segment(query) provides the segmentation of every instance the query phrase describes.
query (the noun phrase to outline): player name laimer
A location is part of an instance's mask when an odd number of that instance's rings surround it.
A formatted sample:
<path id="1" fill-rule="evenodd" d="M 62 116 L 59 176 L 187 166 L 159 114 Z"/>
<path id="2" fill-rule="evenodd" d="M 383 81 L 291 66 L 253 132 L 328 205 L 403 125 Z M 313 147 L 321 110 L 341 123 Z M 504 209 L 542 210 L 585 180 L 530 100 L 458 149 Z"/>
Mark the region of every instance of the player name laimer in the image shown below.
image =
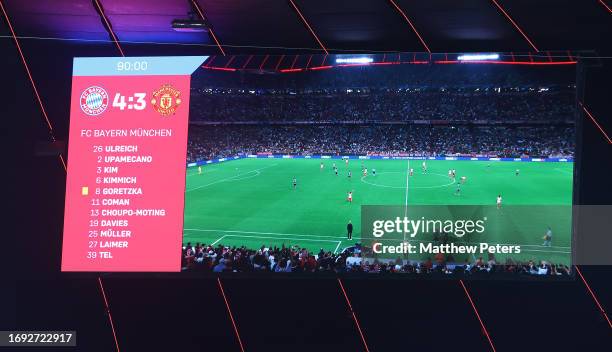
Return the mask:
<path id="1" fill-rule="evenodd" d="M 476 244 L 458 244 L 452 243 L 435 245 L 432 243 L 420 243 L 416 244 L 405 242 L 395 245 L 388 245 L 378 242 L 374 242 L 372 246 L 374 253 L 381 254 L 468 254 L 482 254 L 486 253 L 499 254 L 507 254 L 512 253 L 517 254 L 521 252 L 521 245 L 512 245 L 490 244 L 485 242 L 481 242 Z"/>

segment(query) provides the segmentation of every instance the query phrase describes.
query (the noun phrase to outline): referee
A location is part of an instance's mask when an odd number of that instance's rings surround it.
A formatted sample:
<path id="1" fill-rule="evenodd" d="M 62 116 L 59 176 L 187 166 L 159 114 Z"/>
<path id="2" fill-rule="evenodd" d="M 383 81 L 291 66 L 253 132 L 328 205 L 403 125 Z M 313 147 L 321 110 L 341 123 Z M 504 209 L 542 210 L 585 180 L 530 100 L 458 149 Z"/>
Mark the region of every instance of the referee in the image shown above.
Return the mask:
<path id="1" fill-rule="evenodd" d="M 348 240 L 352 240 L 353 225 L 352 224 L 350 219 L 347 225 L 347 234 Z"/>

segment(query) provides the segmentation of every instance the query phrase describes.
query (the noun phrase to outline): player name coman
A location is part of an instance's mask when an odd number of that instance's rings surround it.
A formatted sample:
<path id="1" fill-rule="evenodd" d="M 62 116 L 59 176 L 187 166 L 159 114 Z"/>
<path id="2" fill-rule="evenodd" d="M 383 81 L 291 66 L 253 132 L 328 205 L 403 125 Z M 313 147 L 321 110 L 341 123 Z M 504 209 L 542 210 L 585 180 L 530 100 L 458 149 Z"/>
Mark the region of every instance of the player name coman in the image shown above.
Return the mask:
<path id="1" fill-rule="evenodd" d="M 137 183 L 137 177 L 135 176 L 126 176 L 122 177 L 118 176 L 114 176 L 116 177 L 103 177 L 103 183 L 108 184 L 133 184 Z"/>
<path id="2" fill-rule="evenodd" d="M 138 146 L 136 145 L 108 145 L 104 148 L 106 152 L 130 152 L 134 153 L 138 152 Z"/>
<path id="3" fill-rule="evenodd" d="M 112 241 L 108 240 L 110 241 L 100 241 L 99 247 L 102 248 L 127 248 L 128 246 L 128 241 Z"/>
<path id="4" fill-rule="evenodd" d="M 150 155 L 109 155 L 104 157 L 104 161 L 110 163 L 116 162 L 117 163 L 152 163 L 152 156 Z"/>
<path id="5" fill-rule="evenodd" d="M 136 187 L 132 188 L 102 188 L 102 194 L 107 195 L 142 195 L 143 193 L 142 188 Z"/>

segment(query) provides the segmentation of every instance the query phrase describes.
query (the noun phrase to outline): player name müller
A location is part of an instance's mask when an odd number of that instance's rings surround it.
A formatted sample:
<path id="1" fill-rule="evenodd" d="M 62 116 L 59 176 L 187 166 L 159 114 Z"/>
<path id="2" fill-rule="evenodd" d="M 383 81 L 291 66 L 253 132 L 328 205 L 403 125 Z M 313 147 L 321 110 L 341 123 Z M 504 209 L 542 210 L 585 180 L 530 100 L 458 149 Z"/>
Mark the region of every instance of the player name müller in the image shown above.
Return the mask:
<path id="1" fill-rule="evenodd" d="M 484 242 L 476 244 L 458 244 L 452 243 L 435 245 L 432 243 L 420 243 L 417 245 L 406 242 L 396 245 L 384 245 L 379 242 L 374 242 L 372 248 L 374 253 L 381 254 L 452 254 L 501 253 L 507 254 L 512 253 L 519 254 L 521 251 L 520 245 L 511 245 L 491 244 Z"/>

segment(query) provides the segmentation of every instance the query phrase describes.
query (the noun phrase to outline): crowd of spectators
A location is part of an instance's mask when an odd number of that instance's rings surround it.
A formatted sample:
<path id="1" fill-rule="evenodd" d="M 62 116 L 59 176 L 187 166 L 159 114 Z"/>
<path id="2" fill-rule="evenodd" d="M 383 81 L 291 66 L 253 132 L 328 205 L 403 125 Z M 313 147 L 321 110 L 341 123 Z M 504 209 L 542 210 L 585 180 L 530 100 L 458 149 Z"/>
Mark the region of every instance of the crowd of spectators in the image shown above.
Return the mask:
<path id="1" fill-rule="evenodd" d="M 191 162 L 233 156 L 241 154 L 260 154 L 331 155 L 399 155 L 422 156 L 460 155 L 471 156 L 483 155 L 498 157 L 567 157 L 573 155 L 574 145 L 574 125 L 522 126 L 477 126 L 385 125 L 381 124 L 363 125 L 307 125 L 222 125 L 190 126 L 188 144 L 188 161 Z"/>
<path id="2" fill-rule="evenodd" d="M 433 88 L 440 87 L 456 88 L 475 87 L 536 87 L 542 85 L 571 85 L 575 83 L 576 69 L 573 65 L 542 66 L 482 65 L 447 65 L 439 64 L 417 65 L 404 64 L 402 65 L 348 67 L 325 70 L 310 70 L 298 73 L 284 74 L 246 71 L 232 72 L 212 70 L 197 70 L 192 77 L 192 87 L 203 88 L 220 88 L 290 90 L 302 89 L 311 90 L 352 87 L 387 88 L 425 87 Z"/>
<path id="3" fill-rule="evenodd" d="M 466 260 L 462 263 L 454 263 L 452 257 L 437 256 L 433 259 L 427 258 L 421 261 L 416 261 L 399 258 L 395 260 L 380 260 L 361 256 L 366 252 L 358 245 L 338 254 L 321 250 L 317 253 L 313 253 L 306 249 L 298 246 L 286 247 L 268 247 L 263 245 L 258 249 L 249 249 L 245 247 L 228 247 L 220 245 L 214 246 L 197 243 L 194 245 L 187 243 L 182 252 L 182 266 L 184 271 L 207 272 L 263 272 L 308 273 L 319 272 L 342 273 L 357 273 L 438 274 L 480 275 L 494 273 L 507 273 L 523 275 L 560 276 L 570 276 L 570 268 L 563 264 L 554 264 L 544 261 L 536 262 L 532 260 L 521 262 L 509 258 L 499 264 L 491 253 L 486 260 L 481 257 L 471 261 Z"/>
<path id="4" fill-rule="evenodd" d="M 343 121 L 366 122 L 380 122 L 422 120 L 472 121 L 476 120 L 497 121 L 544 121 L 553 122 L 574 120 L 575 92 L 572 88 L 556 88 L 525 88 L 521 90 L 510 88 L 469 88 L 449 89 L 445 88 L 427 89 L 418 88 L 390 89 L 354 88 L 322 89 L 310 91 L 294 91 L 231 89 L 213 89 L 195 92 L 191 98 L 191 121 L 225 122 L 246 121 L 271 122 L 334 122 Z"/>

